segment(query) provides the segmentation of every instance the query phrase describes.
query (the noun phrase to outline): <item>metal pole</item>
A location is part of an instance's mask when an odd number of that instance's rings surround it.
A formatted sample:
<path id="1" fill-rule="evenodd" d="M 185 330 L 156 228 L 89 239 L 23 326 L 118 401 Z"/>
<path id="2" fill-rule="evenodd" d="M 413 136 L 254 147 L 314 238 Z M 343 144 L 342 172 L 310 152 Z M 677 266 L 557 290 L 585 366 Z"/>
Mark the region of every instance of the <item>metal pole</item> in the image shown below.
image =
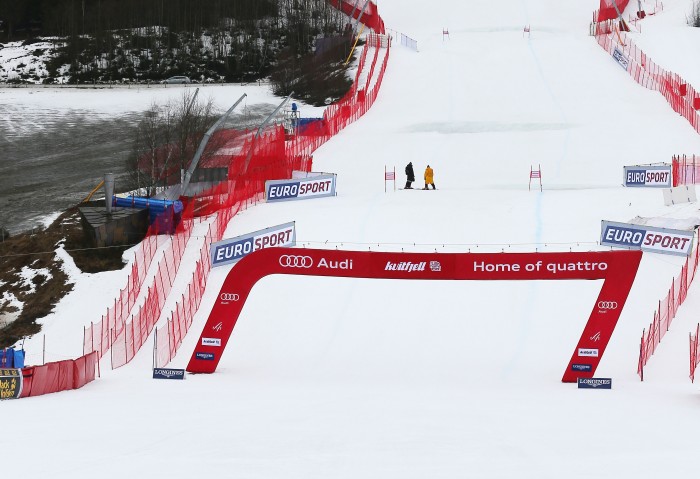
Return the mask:
<path id="1" fill-rule="evenodd" d="M 356 32 L 357 28 L 361 21 L 361 19 L 365 11 L 365 9 L 370 0 L 366 0 L 358 16 L 357 21 L 357 22 L 353 31 L 354 32 Z"/>
<path id="2" fill-rule="evenodd" d="M 180 191 L 180 195 L 184 194 L 187 187 L 191 179 L 192 175 L 198 164 L 206 146 L 210 138 L 220 125 L 224 123 L 229 116 L 233 111 L 247 95 L 244 93 L 223 116 L 219 118 L 211 128 L 207 131 L 202 139 L 187 171 L 184 175 Z"/>
<path id="3" fill-rule="evenodd" d="M 46 344 L 45 337 L 45 333 L 43 336 L 43 343 L 42 360 L 42 365 L 46 364 L 45 363 L 45 342 Z"/>
<path id="4" fill-rule="evenodd" d="M 617 14 L 619 19 L 622 20 L 622 16 L 620 11 L 616 3 L 616 0 L 611 0 L 614 8 Z"/>
<path id="5" fill-rule="evenodd" d="M 156 365 L 157 349 L 157 328 L 155 328 L 154 331 L 154 343 L 153 354 L 152 369 L 155 369 Z"/>
<path id="6" fill-rule="evenodd" d="M 114 352 L 114 348 L 110 348 L 110 353 L 111 369 L 114 370 L 114 363 L 113 358 Z M 110 329 L 110 341 L 111 343 L 112 339 L 111 337 L 113 333 L 113 329 Z"/>
<path id="7" fill-rule="evenodd" d="M 640 377 L 642 382 L 644 379 L 644 360 L 645 362 L 644 353 L 644 344 L 645 330 L 643 329 L 642 339 L 640 343 Z"/>
<path id="8" fill-rule="evenodd" d="M 356 0 L 352 10 L 349 16 L 350 17 L 350 21 L 352 24 L 352 21 L 353 17 L 358 5 L 360 0 Z"/>
<path id="9" fill-rule="evenodd" d="M 260 135 L 263 129 L 269 122 L 277 113 L 291 98 L 294 93 L 295 92 L 291 92 L 277 107 L 263 122 L 258 129 L 255 136 L 247 155 L 244 166 L 243 170 L 243 174 L 247 173 L 247 171 L 252 155 L 255 142 Z"/>

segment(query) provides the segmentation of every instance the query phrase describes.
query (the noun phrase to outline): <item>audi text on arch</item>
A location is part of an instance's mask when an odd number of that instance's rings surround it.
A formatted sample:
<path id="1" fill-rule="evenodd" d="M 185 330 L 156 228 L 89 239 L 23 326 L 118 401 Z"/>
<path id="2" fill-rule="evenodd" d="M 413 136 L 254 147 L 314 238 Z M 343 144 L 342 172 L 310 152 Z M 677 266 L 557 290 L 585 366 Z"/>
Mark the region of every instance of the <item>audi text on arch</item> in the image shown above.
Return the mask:
<path id="1" fill-rule="evenodd" d="M 298 268 L 311 268 L 313 265 L 313 260 L 310 256 L 287 255 L 282 255 L 279 259 L 279 263 L 281 267 Z"/>

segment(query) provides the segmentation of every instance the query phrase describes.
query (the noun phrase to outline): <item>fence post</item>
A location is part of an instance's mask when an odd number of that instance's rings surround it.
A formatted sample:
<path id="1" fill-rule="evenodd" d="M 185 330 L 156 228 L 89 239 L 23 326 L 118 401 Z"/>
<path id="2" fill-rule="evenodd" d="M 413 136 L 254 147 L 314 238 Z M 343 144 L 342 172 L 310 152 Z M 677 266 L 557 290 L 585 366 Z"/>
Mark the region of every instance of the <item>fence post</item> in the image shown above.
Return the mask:
<path id="1" fill-rule="evenodd" d="M 639 372 L 642 383 L 644 379 L 644 372 L 643 374 L 644 364 L 644 343 L 645 331 L 643 328 L 642 340 L 641 338 L 640 345 L 639 366 Z"/>
<path id="2" fill-rule="evenodd" d="M 154 345 L 153 356 L 152 367 L 154 370 L 157 366 L 157 332 L 158 332 L 157 328 L 155 328 L 154 333 Z"/>
<path id="3" fill-rule="evenodd" d="M 110 355 L 111 369 L 114 370 L 114 363 L 113 358 L 114 348 L 110 347 Z M 110 328 L 109 336 L 110 340 L 110 346 L 112 346 L 112 345 L 113 337 L 112 339 L 113 330 L 114 329 Z"/>
<path id="4" fill-rule="evenodd" d="M 693 342 L 692 332 L 689 332 L 689 336 L 690 356 L 690 368 L 689 366 L 691 382 L 694 383 L 694 369 L 695 365 L 694 354 L 694 350 L 695 350 Z"/>

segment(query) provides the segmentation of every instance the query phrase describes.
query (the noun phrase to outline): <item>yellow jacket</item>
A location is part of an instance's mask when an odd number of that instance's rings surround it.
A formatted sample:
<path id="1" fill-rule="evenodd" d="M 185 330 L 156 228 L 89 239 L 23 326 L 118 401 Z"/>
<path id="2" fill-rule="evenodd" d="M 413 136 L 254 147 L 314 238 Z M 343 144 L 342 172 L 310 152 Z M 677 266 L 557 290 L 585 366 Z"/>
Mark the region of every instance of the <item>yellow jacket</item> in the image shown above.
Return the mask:
<path id="1" fill-rule="evenodd" d="M 433 183 L 433 170 L 432 168 L 428 166 L 425 171 L 424 175 L 424 179 L 426 183 Z"/>

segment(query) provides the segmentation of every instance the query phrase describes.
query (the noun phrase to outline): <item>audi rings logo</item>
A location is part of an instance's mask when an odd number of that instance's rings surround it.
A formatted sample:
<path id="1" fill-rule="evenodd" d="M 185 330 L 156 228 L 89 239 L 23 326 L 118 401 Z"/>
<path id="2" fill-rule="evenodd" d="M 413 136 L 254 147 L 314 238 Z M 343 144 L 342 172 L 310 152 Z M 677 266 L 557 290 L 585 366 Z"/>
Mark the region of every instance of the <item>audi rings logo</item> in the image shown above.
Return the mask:
<path id="1" fill-rule="evenodd" d="M 241 297 L 237 294 L 233 293 L 223 293 L 219 296 L 222 302 L 234 301 L 238 301 Z"/>
<path id="2" fill-rule="evenodd" d="M 279 259 L 279 263 L 282 267 L 299 268 L 311 268 L 313 265 L 313 259 L 308 256 L 282 255 Z"/>
<path id="3" fill-rule="evenodd" d="M 613 301 L 600 301 L 597 305 L 599 309 L 604 310 L 613 310 L 618 308 L 618 303 Z"/>

